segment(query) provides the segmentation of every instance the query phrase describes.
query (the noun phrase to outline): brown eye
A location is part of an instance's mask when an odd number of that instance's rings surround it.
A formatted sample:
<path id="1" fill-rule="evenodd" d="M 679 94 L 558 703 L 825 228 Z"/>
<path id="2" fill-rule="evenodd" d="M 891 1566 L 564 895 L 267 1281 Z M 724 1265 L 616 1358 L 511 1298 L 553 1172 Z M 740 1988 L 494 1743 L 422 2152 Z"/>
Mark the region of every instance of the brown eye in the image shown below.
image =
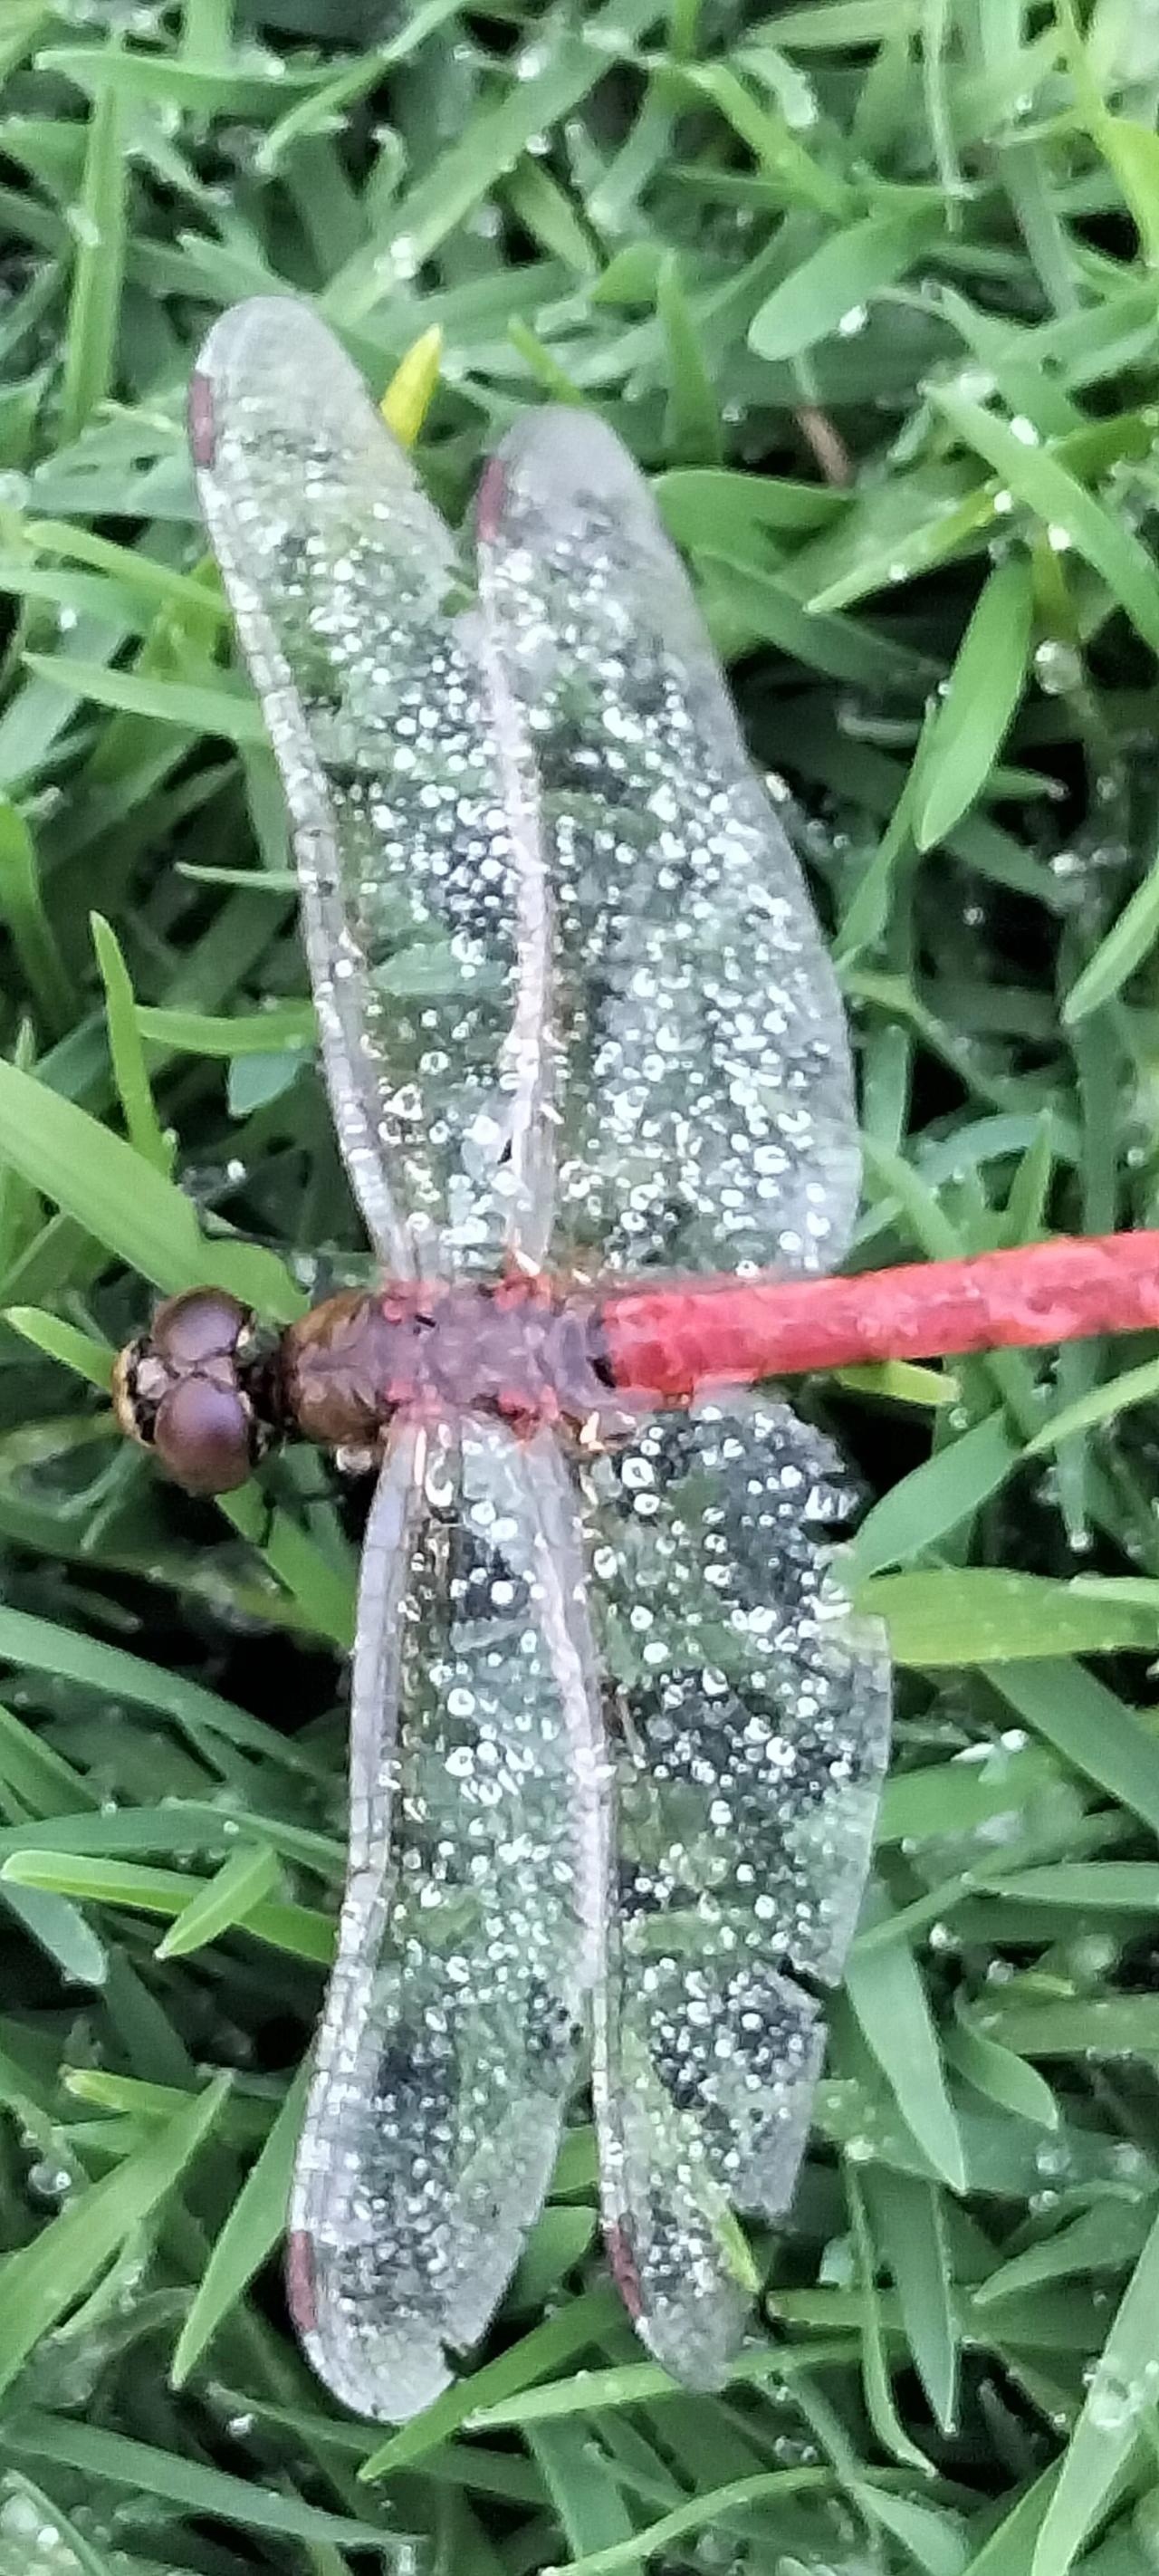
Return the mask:
<path id="1" fill-rule="evenodd" d="M 236 1489 L 248 1479 L 253 1465 L 253 1425 L 249 1405 L 236 1387 L 222 1387 L 206 1377 L 192 1376 L 169 1388 L 158 1408 L 152 1437 L 156 1455 L 168 1473 L 189 1491 L 217 1495 Z"/>
<path id="2" fill-rule="evenodd" d="M 165 1301 L 155 1313 L 150 1337 L 154 1351 L 178 1372 L 220 1356 L 231 1356 L 251 1320 L 249 1310 L 224 1291 L 195 1289 Z"/>

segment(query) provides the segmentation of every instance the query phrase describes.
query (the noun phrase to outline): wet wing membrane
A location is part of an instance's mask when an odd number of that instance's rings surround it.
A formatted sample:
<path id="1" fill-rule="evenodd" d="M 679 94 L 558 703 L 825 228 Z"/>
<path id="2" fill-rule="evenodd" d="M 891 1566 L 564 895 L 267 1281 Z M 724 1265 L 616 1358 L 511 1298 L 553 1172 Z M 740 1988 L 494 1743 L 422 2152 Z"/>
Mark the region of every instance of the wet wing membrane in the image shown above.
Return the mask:
<path id="1" fill-rule="evenodd" d="M 542 1168 L 545 914 L 534 795 L 507 692 L 494 705 L 455 543 L 337 342 L 307 309 L 288 299 L 258 299 L 227 314 L 208 335 L 194 380 L 190 417 L 203 508 L 281 773 L 294 831 L 307 949 L 335 1121 L 352 1182 L 373 1240 L 394 1275 L 497 1271 L 507 1249 L 534 1263 L 546 1244 L 550 1179 Z"/>
<path id="2" fill-rule="evenodd" d="M 839 997 L 796 860 L 746 750 L 689 584 L 632 459 L 596 417 L 549 407 L 513 430 L 483 480 L 478 518 L 478 585 L 340 348 L 313 315 L 289 299 L 259 299 L 228 314 L 208 336 L 194 384 L 193 427 L 203 505 L 292 809 L 312 976 L 339 1136 L 371 1232 L 393 1271 L 493 1271 L 507 1253 L 536 1266 L 549 1247 L 553 1159 L 559 1168 L 555 1259 L 568 1268 L 830 1267 L 845 1248 L 857 1203 L 858 1165 L 848 1048 Z"/>
<path id="3" fill-rule="evenodd" d="M 579 1561 L 569 1484 L 548 1434 L 524 1449 L 501 1427 L 466 1416 L 458 1426 L 397 1427 L 372 1508 L 364 1552 L 353 1682 L 349 1880 L 291 2197 L 289 2274 L 295 2319 L 320 2375 L 358 2413 L 401 2421 L 431 2401 L 451 2375 L 451 2357 L 477 2341 L 498 2302 L 548 2185 L 598 1950 L 606 1848 L 605 1783 L 592 1732 L 590 1652 L 578 1607 Z"/>
<path id="4" fill-rule="evenodd" d="M 860 1179 L 849 1048 L 840 996 L 796 858 L 749 756 L 690 584 L 640 473 L 615 435 L 592 415 L 551 407 L 527 416 L 508 436 L 482 482 L 478 518 L 480 598 L 488 630 L 534 749 L 546 861 L 555 912 L 553 1009 L 559 1056 L 555 1261 L 560 1268 L 732 1270 L 745 1263 L 799 1270 L 833 1268 L 851 1235 Z"/>
<path id="5" fill-rule="evenodd" d="M 615 1773 L 614 1898 L 597 2011 L 596 2074 L 605 2217 L 615 2269 L 650 2347 L 678 2378 L 711 2387 L 724 2376 L 750 2310 L 755 2277 L 733 2210 L 778 2218 L 792 2199 L 825 2040 L 815 1988 L 839 1981 L 864 1888 L 889 1732 L 889 1673 L 881 1628 L 851 1614 L 819 1541 L 850 1509 L 850 1487 L 835 1449 L 782 1402 L 739 1396 L 647 1422 L 633 1444 L 583 1469 L 595 1627 L 607 1684 L 606 1720 Z"/>

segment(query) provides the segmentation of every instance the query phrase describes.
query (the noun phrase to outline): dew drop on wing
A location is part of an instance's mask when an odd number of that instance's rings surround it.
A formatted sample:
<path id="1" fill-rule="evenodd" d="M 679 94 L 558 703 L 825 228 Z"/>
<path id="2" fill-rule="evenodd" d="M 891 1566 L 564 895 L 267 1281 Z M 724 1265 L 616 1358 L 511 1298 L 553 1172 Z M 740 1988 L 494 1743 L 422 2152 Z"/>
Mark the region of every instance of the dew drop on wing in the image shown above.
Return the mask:
<path id="1" fill-rule="evenodd" d="M 208 335 L 198 375 L 215 433 L 197 441 L 199 480 L 208 525 L 278 762 L 293 824 L 306 945 L 335 1120 L 353 1186 L 375 1243 L 395 1276 L 497 1272 L 508 1248 L 543 1256 L 549 1213 L 545 1174 L 531 1167 L 537 1080 L 519 945 L 528 896 L 515 813 L 535 802 L 512 784 L 519 762 L 500 748 L 455 544 L 342 350 L 309 310 L 285 298 L 257 299 L 226 315 Z M 420 1010 L 402 1010 L 385 973 L 399 950 L 464 940 L 489 971 L 425 996 Z M 418 1098 L 418 1116 L 401 1120 L 394 1104 L 409 1088 Z M 497 1169 L 514 1136 L 521 1141 L 518 1173 Z"/>
<path id="2" fill-rule="evenodd" d="M 881 1630 L 848 1611 L 805 1506 L 819 1501 L 828 1522 L 851 1491 L 835 1449 L 781 1401 L 738 1395 L 644 1422 L 633 1443 L 583 1469 L 595 1625 L 610 1689 L 617 1831 L 615 1905 L 597 2010 L 596 2083 L 606 2225 L 621 2268 L 635 2279 L 642 2335 L 665 2366 L 694 2384 L 719 2385 L 743 2336 L 753 2291 L 733 2211 L 777 2219 L 788 2208 L 804 2148 L 824 2040 L 823 2014 L 810 1988 L 838 1981 L 863 1892 L 888 1741 L 889 1677 Z"/>
<path id="3" fill-rule="evenodd" d="M 848 1042 L 840 996 L 793 850 L 747 752 L 691 586 L 628 451 L 595 416 L 551 406 L 521 419 L 501 446 L 479 529 L 480 603 L 486 630 L 533 743 L 555 919 L 553 963 L 558 1109 L 556 1262 L 563 1268 L 725 1270 L 743 1263 L 817 1270 L 835 1265 L 851 1235 L 860 1162 Z"/>
<path id="4" fill-rule="evenodd" d="M 547 2189 L 592 1973 L 592 1905 L 603 1862 L 575 1813 L 575 1777 L 594 1757 L 590 1653 L 560 1561 L 558 1511 L 569 1508 L 563 1469 L 547 1433 L 520 1444 L 502 1426 L 467 1415 L 457 1424 L 397 1425 L 366 1533 L 352 1699 L 349 1878 L 291 2199 L 298 2291 L 310 2273 L 310 2302 L 294 2306 L 320 2375 L 358 2412 L 400 2421 L 431 2401 L 450 2377 L 450 2356 L 473 2346 L 487 2326 Z"/>

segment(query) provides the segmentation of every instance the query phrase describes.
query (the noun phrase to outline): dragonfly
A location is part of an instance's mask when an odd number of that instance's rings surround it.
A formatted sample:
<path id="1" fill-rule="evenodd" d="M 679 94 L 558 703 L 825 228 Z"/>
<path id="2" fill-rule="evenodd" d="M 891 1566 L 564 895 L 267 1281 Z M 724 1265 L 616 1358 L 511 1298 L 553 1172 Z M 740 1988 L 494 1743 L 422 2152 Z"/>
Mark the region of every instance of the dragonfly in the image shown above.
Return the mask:
<path id="1" fill-rule="evenodd" d="M 856 1488 L 832 1440 L 762 1380 L 879 1356 L 917 1356 L 1159 1322 L 1159 1237 L 1064 1242 L 865 1277 L 834 1277 L 855 1226 L 860 1162 L 848 1031 L 832 964 L 775 802 L 751 762 L 689 580 L 628 450 L 594 414 L 547 406 L 517 421 L 483 472 L 469 544 L 448 529 L 341 348 L 306 306 L 265 297 L 225 314 L 209 335 L 190 388 L 191 442 L 204 513 L 287 796 L 326 1082 L 345 1163 L 383 1278 L 333 1295 L 273 1341 L 237 1301 L 210 1287 L 167 1301 L 116 1366 L 121 1424 L 191 1491 L 228 1492 L 287 1434 L 376 1467 L 362 1557 L 351 1691 L 348 1873 L 292 2187 L 286 2276 L 293 2319 L 318 2374 L 357 2413 L 399 2423 L 431 2403 L 490 2324 L 548 2191 L 564 2121 L 589 2066 L 608 2261 L 645 2346 L 683 2384 L 720 2386 L 748 2332 L 762 2277 L 743 2218 L 771 2227 L 788 2213 L 806 2145 L 827 2020 L 862 1904 L 889 1741 L 890 1679 L 884 1634 L 842 1591 L 839 1547 Z"/>

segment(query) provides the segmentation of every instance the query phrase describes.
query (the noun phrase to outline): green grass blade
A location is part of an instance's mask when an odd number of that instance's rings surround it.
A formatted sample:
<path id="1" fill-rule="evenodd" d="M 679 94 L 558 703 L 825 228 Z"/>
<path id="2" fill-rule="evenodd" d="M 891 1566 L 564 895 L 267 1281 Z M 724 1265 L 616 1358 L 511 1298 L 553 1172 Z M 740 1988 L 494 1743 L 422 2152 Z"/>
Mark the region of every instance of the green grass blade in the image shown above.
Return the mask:
<path id="1" fill-rule="evenodd" d="M 1000 1491 L 1018 1463 L 1020 1453 L 1003 1416 L 996 1412 L 950 1441 L 884 1496 L 868 1513 L 845 1560 L 846 1578 L 851 1586 L 937 1546 Z"/>
<path id="2" fill-rule="evenodd" d="M 1030 565 L 1018 557 L 992 571 L 973 610 L 943 699 L 925 743 L 915 797 L 914 830 L 919 849 L 926 850 L 943 840 L 976 800 L 998 755 L 1026 682 L 1031 633 L 1032 593 Z"/>
<path id="3" fill-rule="evenodd" d="M 1118 518 L 1081 484 L 1059 457 L 1033 440 L 1027 441 L 997 415 L 949 390 L 938 388 L 931 397 L 961 440 L 982 455 L 1015 496 L 1046 525 L 1056 525 L 1103 580 L 1144 641 L 1159 652 L 1159 575 L 1146 549 L 1122 518 Z"/>
<path id="4" fill-rule="evenodd" d="M 178 1938 L 159 1943 L 157 1955 L 169 1957 L 189 1952 L 238 1924 L 255 1939 L 297 1960 L 328 1967 L 333 1954 L 333 1930 L 327 1918 L 293 1902 L 268 1902 L 254 1891 L 262 1875 L 259 1858 L 252 1849 L 239 1856 L 229 1886 L 223 1887 L 224 1867 L 212 1881 L 200 1883 L 181 1873 L 138 1864 L 38 1848 L 14 1852 L 3 1864 L 0 1879 L 6 1887 L 124 1907 L 172 1919 Z M 244 1914 L 228 1911 L 239 1902 L 239 1880 L 248 1899 Z M 184 1941 L 180 1937 L 190 1916 L 194 1918 L 194 1934 Z"/>
<path id="5" fill-rule="evenodd" d="M 99 2276 L 131 2234 L 181 2180 L 219 2116 L 229 2081 L 220 2076 L 202 2090 L 133 2156 L 73 2200 L 30 2244 L 9 2255 L 4 2269 L 5 2295 L 0 2323 L 0 2390 L 11 2385 L 41 2335 L 51 2330 Z"/>
<path id="6" fill-rule="evenodd" d="M 1100 1584 L 1097 1578 L 1076 1578 L 1068 1582 L 995 1568 L 967 1568 L 874 1576 L 859 1588 L 858 1608 L 886 1622 L 891 1649 L 899 1663 L 927 1668 L 1040 1661 L 1047 1644 L 1056 1656 L 1108 1653 L 1134 1648 L 1152 1652 L 1159 1642 L 1159 1590 L 1144 1578 L 1130 1590 L 1122 1579 Z"/>
<path id="7" fill-rule="evenodd" d="M 845 317 L 873 300 L 921 258 L 940 226 L 926 210 L 917 213 L 872 216 L 837 231 L 795 269 L 764 302 L 750 325 L 749 340 L 755 353 L 768 361 L 799 357 L 839 327 Z"/>
<path id="8" fill-rule="evenodd" d="M 1151 2431 L 1159 2385 L 1159 2359 L 1156 2355 L 1155 2318 L 1159 2289 L 1159 2222 L 1157 2218 L 1111 2326 L 1063 2461 L 1059 2478 L 1034 2549 L 1031 2576 L 1066 2576 L 1136 2443 Z"/>
<path id="9" fill-rule="evenodd" d="M 77 999 L 43 902 L 36 850 L 26 819 L 13 804 L 0 799 L 0 911 L 43 1027 L 49 1036 L 59 1036 L 71 1026 L 77 1010 Z"/>
<path id="10" fill-rule="evenodd" d="M 219 688 L 112 669 L 93 663 L 32 653 L 26 655 L 26 668 L 54 689 L 104 708 L 172 725 L 192 735 L 217 734 L 241 748 L 264 747 L 267 739 L 263 720 L 256 703 L 223 685 Z"/>
<path id="11" fill-rule="evenodd" d="M 234 2309 L 279 2242 L 284 2231 L 293 2163 L 304 2109 L 307 2069 L 303 2069 L 291 2084 L 265 2142 L 215 2242 L 194 2301 L 179 2337 L 170 2371 L 173 2387 L 182 2388 L 220 2327 Z"/>
<path id="12" fill-rule="evenodd" d="M 1159 1737 L 1104 1684 L 1080 1664 L 1047 1657 L 993 1668 L 989 1677 L 1009 1709 L 1053 1746 L 1063 1759 L 1159 1834 Z M 1056 1642 L 1050 1626 L 1042 1634 L 1042 1643 Z"/>
<path id="13" fill-rule="evenodd" d="M 105 1393 L 110 1392 L 114 1356 L 109 1347 L 60 1318 L 33 1308 L 11 1307 L 3 1310 L 3 1320 L 36 1349 L 87 1380 L 93 1386 Z"/>
<path id="14" fill-rule="evenodd" d="M 950 2433 L 956 2420 L 958 2393 L 958 2333 L 942 2196 L 936 2186 L 903 2174 L 866 2175 L 865 2196 L 876 2236 L 897 2289 L 906 2336 L 936 2421 L 943 2432 Z"/>
<path id="15" fill-rule="evenodd" d="M 396 2529 L 327 2512 L 262 2481 L 241 2478 L 192 2458 L 85 2424 L 28 2408 L 13 2428 L 12 2447 L 18 2456 L 53 2462 L 92 2480 L 161 2499 L 167 2510 L 175 2504 L 196 2518 L 206 2517 L 272 2538 L 281 2534 L 310 2549 L 363 2549 L 406 2564 L 407 2555 Z"/>
<path id="16" fill-rule="evenodd" d="M 1144 878 L 1069 989 L 1062 1006 L 1065 1025 L 1073 1028 L 1116 996 L 1149 955 L 1159 934 L 1159 858 L 1154 858 Z"/>
<path id="17" fill-rule="evenodd" d="M 107 1024 L 114 1076 L 130 1144 L 143 1159 L 167 1178 L 173 1163 L 172 1145 L 163 1133 L 156 1111 L 138 1031 L 132 987 L 121 949 L 110 924 L 95 913 L 90 923 L 97 960 L 105 990 Z"/>
<path id="18" fill-rule="evenodd" d="M 259 1844 L 232 1854 L 213 1878 L 184 1910 L 157 1946 L 157 1957 L 185 1956 L 207 1945 L 237 1925 L 244 1925 L 279 1885 L 280 1871 L 276 1853 Z"/>
<path id="19" fill-rule="evenodd" d="M 945 2084 L 937 2038 L 922 1981 L 909 1947 L 900 1938 L 871 1951 L 853 1951 L 846 1972 L 846 1992 L 867 2045 L 883 2071 L 903 2119 L 934 2168 L 955 2191 L 965 2188 L 965 2171 L 960 2136 Z"/>
<path id="20" fill-rule="evenodd" d="M 279 1321 L 289 1321 L 305 1304 L 276 1258 L 258 1247 L 203 1237 L 191 1201 L 127 1143 L 111 1134 L 76 1106 L 12 1065 L 0 1063 L 0 1157 L 36 1184 L 115 1257 L 127 1263 L 166 1294 L 200 1284 L 219 1285 L 249 1300 Z"/>
<path id="21" fill-rule="evenodd" d="M 74 253 L 61 400 L 62 434 L 66 441 L 77 436 L 113 387 L 126 244 L 128 157 L 120 92 L 112 80 L 97 98 L 92 111 L 80 198 L 73 214 Z"/>
<path id="22" fill-rule="evenodd" d="M 710 467 L 722 461 L 722 439 L 718 408 L 697 330 L 682 283 L 677 259 L 670 255 L 661 266 L 657 294 L 657 312 L 666 345 L 669 389 L 666 445 L 676 461 L 689 467 Z"/>

